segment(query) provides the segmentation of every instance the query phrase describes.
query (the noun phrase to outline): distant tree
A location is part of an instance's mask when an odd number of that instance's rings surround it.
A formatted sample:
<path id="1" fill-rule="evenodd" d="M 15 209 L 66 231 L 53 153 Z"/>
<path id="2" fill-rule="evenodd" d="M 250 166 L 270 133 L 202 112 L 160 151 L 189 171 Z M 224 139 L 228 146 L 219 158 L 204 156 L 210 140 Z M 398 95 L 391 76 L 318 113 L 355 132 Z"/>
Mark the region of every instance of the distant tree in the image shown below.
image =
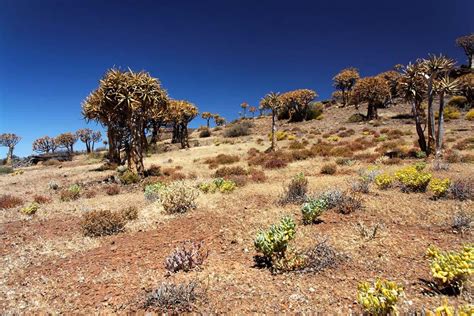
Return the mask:
<path id="1" fill-rule="evenodd" d="M 247 117 L 246 116 L 246 111 L 249 106 L 248 103 L 244 102 L 240 105 L 243 110 L 243 118 Z"/>
<path id="2" fill-rule="evenodd" d="M 472 62 L 474 51 L 474 33 L 472 33 L 472 34 L 460 37 L 456 39 L 456 44 L 463 49 L 468 59 L 468 68 L 474 68 L 473 62 Z"/>
<path id="3" fill-rule="evenodd" d="M 88 120 L 98 121 L 107 128 L 107 133 L 109 153 L 108 157 L 111 162 L 121 163 L 120 151 L 124 149 L 129 170 L 136 173 L 140 176 L 144 176 L 144 168 L 143 159 L 145 150 L 148 146 L 146 132 L 153 120 L 162 121 L 168 105 L 168 97 L 166 91 L 162 88 L 159 80 L 150 76 L 147 72 L 122 71 L 118 69 L 110 69 L 100 81 L 99 87 L 90 94 L 83 103 L 82 110 L 84 117 Z"/>
<path id="4" fill-rule="evenodd" d="M 342 92 L 338 90 L 336 91 L 335 91 L 331 94 L 331 98 L 334 102 L 338 103 L 342 103 Z M 348 100 L 347 102 L 349 102 Z"/>
<path id="5" fill-rule="evenodd" d="M 434 98 L 436 92 L 434 88 L 435 82 L 437 80 L 441 77 L 445 75 L 453 68 L 455 64 L 454 60 L 441 55 L 440 56 L 430 55 L 428 59 L 423 59 L 419 62 L 423 76 L 427 83 L 428 111 L 428 138 L 427 153 L 428 155 L 434 150 L 436 141 L 435 140 L 435 122 L 433 102 Z"/>
<path id="6" fill-rule="evenodd" d="M 435 91 L 438 93 L 439 101 L 438 129 L 436 135 L 436 150 L 435 152 L 437 157 L 441 156 L 441 151 L 443 143 L 444 127 L 444 98 L 446 94 L 452 95 L 456 93 L 459 85 L 459 81 L 451 79 L 447 74 L 444 78 L 441 78 L 435 82 Z"/>
<path id="7" fill-rule="evenodd" d="M 274 151 L 276 147 L 276 129 L 277 131 L 276 122 L 276 118 L 279 111 L 283 108 L 283 103 L 281 99 L 281 95 L 278 93 L 270 92 L 260 101 L 260 105 L 263 109 L 267 109 L 271 111 L 272 120 L 271 135 L 271 146 L 269 150 Z"/>
<path id="8" fill-rule="evenodd" d="M 366 77 L 358 80 L 353 89 L 352 93 L 354 100 L 358 103 L 367 102 L 367 120 L 372 120 L 378 118 L 378 113 L 377 108 L 383 106 L 385 101 L 389 96 L 390 92 L 390 88 L 386 81 L 383 78 L 375 76 L 376 77 Z"/>
<path id="9" fill-rule="evenodd" d="M 388 99 L 386 100 L 386 104 L 393 104 L 396 97 L 398 97 L 398 92 L 397 88 L 398 86 L 398 82 L 401 76 L 400 71 L 391 70 L 382 73 L 378 75 L 386 81 L 390 88 L 390 91 Z"/>
<path id="10" fill-rule="evenodd" d="M 201 117 L 206 120 L 206 125 L 208 129 L 210 126 L 210 121 L 212 117 L 213 119 L 213 114 L 209 112 L 202 112 Z"/>
<path id="11" fill-rule="evenodd" d="M 21 139 L 21 137 L 13 133 L 2 133 L 4 134 L 0 134 L 0 146 L 7 147 L 8 147 L 7 160 L 6 159 L 7 164 L 9 164 L 13 158 L 13 152 L 15 147 L 19 142 Z"/>
<path id="12" fill-rule="evenodd" d="M 252 117 L 255 117 L 255 113 L 257 112 L 257 108 L 255 106 L 251 106 L 249 107 L 249 111 L 252 115 Z"/>
<path id="13" fill-rule="evenodd" d="M 468 100 L 469 106 L 470 107 L 474 107 L 474 73 L 470 71 L 470 73 L 463 75 L 457 79 L 459 79 L 459 94 L 463 96 Z"/>
<path id="14" fill-rule="evenodd" d="M 54 153 L 58 146 L 56 141 L 55 138 L 49 137 L 50 136 L 45 136 L 35 140 L 32 145 L 33 152 L 34 151 L 40 153 L 47 153 L 51 152 Z"/>
<path id="15" fill-rule="evenodd" d="M 190 102 L 183 100 L 170 100 L 169 107 L 167 112 L 168 116 L 168 120 L 173 124 L 173 132 L 172 143 L 180 143 L 182 148 L 189 148 L 188 133 L 188 126 L 189 122 L 193 120 L 198 114 L 198 109 L 195 105 Z"/>
<path id="16" fill-rule="evenodd" d="M 65 148 L 67 152 L 71 154 L 74 152 L 73 147 L 75 143 L 76 143 L 78 139 L 76 135 L 74 133 L 68 132 L 67 133 L 63 133 L 59 135 L 55 138 L 55 142 L 57 143 L 58 147 Z"/>
<path id="17" fill-rule="evenodd" d="M 427 144 L 424 132 L 425 128 L 423 125 L 424 117 L 424 109 L 422 108 L 422 104 L 427 92 L 427 86 L 420 63 L 419 61 L 414 64 L 410 64 L 404 68 L 398 84 L 398 92 L 402 98 L 412 104 L 412 112 L 415 120 L 415 124 L 418 137 L 418 142 L 420 149 L 427 154 Z"/>
<path id="18" fill-rule="evenodd" d="M 258 106 L 259 114 L 260 118 L 262 116 L 265 114 L 266 109 L 264 108 L 260 105 Z"/>
<path id="19" fill-rule="evenodd" d="M 101 131 L 98 131 L 94 132 L 94 131 L 88 128 L 84 128 L 86 129 L 79 129 L 76 133 L 76 137 L 84 143 L 86 147 L 86 151 L 87 153 L 91 153 L 94 149 L 94 144 L 100 141 L 102 136 L 100 132 Z"/>
<path id="20" fill-rule="evenodd" d="M 299 89 L 284 93 L 279 96 L 282 104 L 282 108 L 279 112 L 279 118 L 284 119 L 288 118 L 289 122 L 300 122 L 306 119 L 311 102 L 318 96 L 315 91 L 307 89 Z"/>
<path id="21" fill-rule="evenodd" d="M 214 121 L 216 125 L 217 126 L 221 126 L 225 125 L 226 121 L 225 118 L 224 118 L 217 114 L 214 114 L 213 117 Z"/>
<path id="22" fill-rule="evenodd" d="M 333 86 L 337 89 L 341 91 L 342 105 L 346 106 L 349 100 L 349 96 L 352 89 L 357 81 L 360 77 L 358 70 L 352 67 L 341 70 L 338 74 L 333 77 Z"/>

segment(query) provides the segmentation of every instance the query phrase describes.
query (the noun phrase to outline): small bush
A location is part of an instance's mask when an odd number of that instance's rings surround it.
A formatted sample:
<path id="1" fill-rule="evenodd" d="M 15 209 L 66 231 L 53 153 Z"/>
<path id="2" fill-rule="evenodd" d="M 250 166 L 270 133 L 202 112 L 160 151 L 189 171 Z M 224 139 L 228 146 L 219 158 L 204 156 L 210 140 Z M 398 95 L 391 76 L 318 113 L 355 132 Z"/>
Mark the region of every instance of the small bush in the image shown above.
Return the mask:
<path id="1" fill-rule="evenodd" d="M 402 191 L 407 192 L 422 192 L 426 191 L 426 189 L 432 177 L 430 173 L 423 172 L 418 170 L 415 166 L 409 166 L 399 170 L 395 174 L 395 176 L 402 186 Z"/>
<path id="2" fill-rule="evenodd" d="M 348 122 L 351 123 L 356 123 L 363 122 L 365 119 L 364 115 L 363 115 L 359 113 L 355 113 L 348 118 Z"/>
<path id="3" fill-rule="evenodd" d="M 235 182 L 231 180 L 227 180 L 222 178 L 217 178 L 210 182 L 200 184 L 199 187 L 200 190 L 205 193 L 214 193 L 218 191 L 222 193 L 228 193 L 233 191 L 236 187 L 237 186 Z"/>
<path id="4" fill-rule="evenodd" d="M 435 199 L 444 197 L 448 194 L 451 183 L 450 179 L 447 178 L 445 179 L 432 178 L 428 186 L 428 189 L 432 192 Z"/>
<path id="5" fill-rule="evenodd" d="M 469 105 L 469 103 L 466 97 L 462 96 L 454 96 L 448 101 L 447 105 L 451 107 L 454 107 L 460 109 L 464 109 L 468 107 Z"/>
<path id="6" fill-rule="evenodd" d="M 136 207 L 132 206 L 130 207 L 128 207 L 120 211 L 120 215 L 123 216 L 121 217 L 127 221 L 132 221 L 138 219 L 138 210 Z"/>
<path id="7" fill-rule="evenodd" d="M 461 114 L 459 110 L 456 108 L 452 106 L 446 106 L 444 110 L 443 109 L 444 118 L 447 120 L 455 119 L 459 119 Z M 440 112 L 435 112 L 435 119 L 438 119 L 439 113 Z"/>
<path id="8" fill-rule="evenodd" d="M 236 123 L 226 127 L 223 133 L 224 137 L 231 137 L 231 138 L 235 137 L 246 136 L 250 134 L 250 128 L 252 125 L 247 122 L 242 122 L 240 123 Z"/>
<path id="9" fill-rule="evenodd" d="M 140 181 L 139 175 L 135 173 L 130 170 L 126 170 L 126 171 L 122 173 L 119 177 L 120 180 L 122 184 L 128 185 L 136 183 Z"/>
<path id="10" fill-rule="evenodd" d="M 0 209 L 10 209 L 19 206 L 23 204 L 23 200 L 20 198 L 7 194 L 3 194 L 1 195 L 0 196 Z"/>
<path id="11" fill-rule="evenodd" d="M 474 182 L 470 179 L 458 179 L 453 181 L 450 187 L 449 192 L 450 196 L 454 199 L 462 201 L 466 200 L 470 200 L 474 199 Z"/>
<path id="12" fill-rule="evenodd" d="M 235 166 L 233 167 L 223 167 L 219 169 L 214 173 L 214 177 L 219 178 L 227 177 L 230 176 L 243 175 L 247 175 L 248 171 L 243 168 L 239 166 Z"/>
<path id="13" fill-rule="evenodd" d="M 45 166 L 54 166 L 61 165 L 61 162 L 59 160 L 55 159 L 49 159 L 47 160 L 42 162 L 42 165 Z"/>
<path id="14" fill-rule="evenodd" d="M 275 139 L 278 141 L 281 141 L 287 139 L 289 135 L 284 131 L 276 131 L 275 135 Z M 271 132 L 268 136 L 269 141 L 271 141 L 272 137 Z"/>
<path id="15" fill-rule="evenodd" d="M 109 210 L 98 210 L 96 211 L 87 212 L 83 217 L 81 223 L 82 230 L 84 235 L 90 237 L 96 237 L 116 234 L 124 231 L 126 222 L 122 215 L 117 212 L 112 212 Z"/>
<path id="16" fill-rule="evenodd" d="M 370 183 L 369 181 L 363 178 L 361 178 L 351 183 L 351 191 L 355 193 L 361 193 L 368 194 L 370 191 L 369 185 Z"/>
<path id="17" fill-rule="evenodd" d="M 145 187 L 144 195 L 146 200 L 152 202 L 158 201 L 160 198 L 160 194 L 162 190 L 166 187 L 166 185 L 160 182 L 155 182 L 157 183 L 150 184 Z"/>
<path id="18" fill-rule="evenodd" d="M 320 199 L 311 199 L 307 202 L 303 204 L 301 210 L 304 224 L 311 224 L 317 222 L 319 217 L 326 209 L 328 205 L 327 201 L 323 198 L 318 198 Z"/>
<path id="19" fill-rule="evenodd" d="M 305 177 L 303 173 L 298 173 L 300 174 L 295 175 L 284 192 L 282 196 L 279 200 L 280 205 L 281 204 L 296 203 L 300 203 L 306 199 L 306 194 L 308 190 L 308 181 L 306 177 Z"/>
<path id="20" fill-rule="evenodd" d="M 376 175 L 374 181 L 374 182 L 378 188 L 383 190 L 386 189 L 390 188 L 392 186 L 394 179 L 392 175 L 384 173 Z"/>
<path id="21" fill-rule="evenodd" d="M 326 164 L 321 167 L 321 174 L 333 175 L 334 174 L 337 172 L 337 165 L 332 163 L 328 164 Z"/>
<path id="22" fill-rule="evenodd" d="M 291 217 L 284 217 L 277 225 L 273 225 L 266 231 L 260 231 L 255 238 L 254 245 L 257 251 L 263 254 L 266 258 L 279 257 L 283 257 L 288 247 L 289 241 L 293 239 L 295 235 L 296 231 L 296 225 Z"/>
<path id="23" fill-rule="evenodd" d="M 320 241 L 316 245 L 305 252 L 304 257 L 305 258 L 303 272 L 319 272 L 327 268 L 331 267 L 335 265 L 340 261 L 341 257 L 326 241 Z"/>
<path id="24" fill-rule="evenodd" d="M 239 161 L 240 160 L 239 156 L 234 155 L 220 154 L 215 157 L 206 159 L 204 163 L 211 165 L 209 166 L 213 166 L 217 167 L 217 165 L 222 164 L 232 164 Z"/>
<path id="25" fill-rule="evenodd" d="M 305 145 L 304 144 L 300 142 L 295 140 L 296 141 L 292 141 L 289 146 L 289 149 L 296 150 L 304 149 L 305 147 Z"/>
<path id="26" fill-rule="evenodd" d="M 193 304 L 197 297 L 197 284 L 193 282 L 186 284 L 179 284 L 177 285 L 169 283 L 163 283 L 156 289 L 150 292 L 147 296 L 144 303 L 144 308 L 148 310 L 150 309 L 158 311 L 161 313 L 166 312 L 178 313 L 191 312 Z"/>
<path id="27" fill-rule="evenodd" d="M 211 136 L 211 131 L 207 128 L 203 129 L 199 132 L 199 137 L 202 138 L 206 138 Z"/>
<path id="28" fill-rule="evenodd" d="M 8 166 L 0 166 L 0 175 L 6 174 L 10 174 L 14 172 L 13 168 Z"/>
<path id="29" fill-rule="evenodd" d="M 34 201 L 27 206 L 23 207 L 21 210 L 22 213 L 26 215 L 34 215 L 39 209 L 40 205 Z"/>
<path id="30" fill-rule="evenodd" d="M 252 169 L 249 172 L 249 176 L 251 180 L 251 181 L 261 183 L 265 182 L 267 178 L 264 172 L 260 170 Z"/>
<path id="31" fill-rule="evenodd" d="M 356 195 L 351 195 L 343 194 L 341 200 L 334 207 L 334 211 L 338 213 L 345 214 L 349 214 L 354 212 L 362 208 L 362 202 L 361 198 Z"/>
<path id="32" fill-rule="evenodd" d="M 48 184 L 48 188 L 51 190 L 58 190 L 59 188 L 59 184 L 57 182 L 53 181 L 49 181 Z"/>
<path id="33" fill-rule="evenodd" d="M 363 282 L 358 285 L 358 302 L 367 314 L 374 315 L 384 315 L 397 314 L 396 304 L 397 304 L 399 298 L 404 295 L 402 287 L 391 281 L 379 279 L 377 279 L 373 285 L 368 282 Z"/>
<path id="34" fill-rule="evenodd" d="M 73 184 L 66 190 L 62 191 L 60 197 L 61 201 L 71 201 L 76 200 L 80 197 L 81 193 L 81 188 L 79 185 L 75 184 Z"/>
<path id="35" fill-rule="evenodd" d="M 148 177 L 157 177 L 162 175 L 161 168 L 160 166 L 156 165 L 151 165 L 145 172 L 145 176 Z"/>
<path id="36" fill-rule="evenodd" d="M 188 242 L 175 249 L 165 260 L 165 267 L 169 272 L 175 273 L 179 271 L 183 271 L 187 272 L 203 264 L 204 260 L 208 257 L 208 252 L 203 250 L 203 242 L 198 243 L 192 242 Z"/>
<path id="37" fill-rule="evenodd" d="M 165 212 L 173 214 L 174 213 L 184 213 L 192 209 L 196 209 L 196 203 L 195 201 L 198 196 L 199 192 L 191 186 L 181 181 L 177 181 L 172 183 L 164 189 L 163 189 L 161 193 L 160 200 Z"/>
<path id="38" fill-rule="evenodd" d="M 52 200 L 49 196 L 40 195 L 37 194 L 33 196 L 33 201 L 39 204 L 46 204 L 51 202 Z"/>
<path id="39" fill-rule="evenodd" d="M 340 137 L 336 135 L 332 135 L 330 136 L 326 139 L 330 142 L 336 142 L 340 141 Z"/>
<path id="40" fill-rule="evenodd" d="M 459 152 L 455 150 L 447 150 L 444 154 L 443 156 L 445 160 L 449 163 L 457 163 L 461 161 L 461 156 Z"/>
<path id="41" fill-rule="evenodd" d="M 287 166 L 287 162 L 284 160 L 276 157 L 272 157 L 267 160 L 264 163 L 263 167 L 267 169 L 278 169 L 283 168 Z"/>
<path id="42" fill-rule="evenodd" d="M 118 195 L 120 192 L 120 186 L 116 185 L 117 184 L 113 184 L 108 186 L 107 186 L 105 191 L 107 195 L 111 196 L 116 195 Z"/>
<path id="43" fill-rule="evenodd" d="M 473 216 L 463 211 L 460 211 L 453 215 L 451 226 L 454 232 L 459 233 L 463 233 L 471 229 L 471 227 L 473 220 Z"/>
<path id="44" fill-rule="evenodd" d="M 333 189 L 322 193 L 317 199 L 323 199 L 326 201 L 327 207 L 328 208 L 332 209 L 336 207 L 343 201 L 346 194 L 338 189 Z"/>
<path id="45" fill-rule="evenodd" d="M 474 121 L 474 109 L 472 109 L 468 111 L 465 116 L 465 119 L 470 121 Z"/>
<path id="46" fill-rule="evenodd" d="M 466 244 L 460 252 L 443 252 L 433 246 L 428 248 L 427 255 L 431 262 L 430 265 L 432 275 L 435 279 L 440 287 L 453 291 L 453 293 L 458 294 L 462 291 L 464 283 L 467 281 L 474 271 L 474 246 Z"/>

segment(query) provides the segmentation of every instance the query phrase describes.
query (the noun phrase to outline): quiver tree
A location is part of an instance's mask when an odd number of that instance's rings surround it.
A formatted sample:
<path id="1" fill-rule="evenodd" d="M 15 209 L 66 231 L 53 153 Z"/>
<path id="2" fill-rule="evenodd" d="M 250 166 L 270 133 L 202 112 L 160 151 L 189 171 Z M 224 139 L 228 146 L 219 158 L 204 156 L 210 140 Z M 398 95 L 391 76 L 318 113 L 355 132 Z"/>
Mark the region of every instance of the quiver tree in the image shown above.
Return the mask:
<path id="1" fill-rule="evenodd" d="M 459 82 L 459 91 L 458 93 L 466 98 L 469 104 L 469 108 L 474 107 L 474 73 L 472 72 L 467 74 L 463 75 L 458 78 Z"/>
<path id="2" fill-rule="evenodd" d="M 350 93 L 356 82 L 360 77 L 359 73 L 357 69 L 352 67 L 341 70 L 338 74 L 333 77 L 333 86 L 341 92 L 342 106 L 346 106 L 349 100 Z"/>
<path id="3" fill-rule="evenodd" d="M 214 114 L 213 116 L 214 122 L 216 126 L 221 126 L 225 125 L 226 121 L 225 118 L 224 118 L 217 114 Z"/>
<path id="4" fill-rule="evenodd" d="M 278 114 L 279 119 L 287 119 L 291 122 L 300 122 L 306 119 L 311 102 L 318 96 L 315 91 L 307 89 L 300 89 L 298 90 L 290 91 L 282 94 L 279 96 L 282 106 Z"/>
<path id="5" fill-rule="evenodd" d="M 147 146 L 146 131 L 152 120 L 160 120 L 166 111 L 168 100 L 166 91 L 162 88 L 159 80 L 150 76 L 147 72 L 122 71 L 117 69 L 110 69 L 99 82 L 99 87 L 89 95 L 83 103 L 82 110 L 84 117 L 88 120 L 97 121 L 107 128 L 107 135 L 109 147 L 109 160 L 116 163 L 120 163 L 120 149 L 124 149 L 129 169 L 142 177 L 144 173 L 143 156 Z"/>
<path id="6" fill-rule="evenodd" d="M 173 132 L 172 143 L 180 143 L 182 148 L 189 148 L 188 133 L 188 126 L 189 122 L 193 120 L 198 114 L 198 110 L 196 106 L 190 102 L 183 100 L 170 100 L 169 105 L 168 114 L 169 120 L 173 125 Z"/>
<path id="7" fill-rule="evenodd" d="M 6 159 L 6 163 L 8 164 L 12 161 L 13 157 L 13 152 L 15 147 L 21 139 L 21 137 L 13 133 L 2 133 L 4 134 L 0 134 L 0 146 L 7 147 L 8 151 Z"/>
<path id="8" fill-rule="evenodd" d="M 468 68 L 474 68 L 473 62 L 472 62 L 474 51 L 474 33 L 472 34 L 460 37 L 456 39 L 456 44 L 463 49 L 467 57 L 468 61 Z"/>
<path id="9" fill-rule="evenodd" d="M 98 131 L 94 132 L 94 131 L 88 128 L 84 128 L 86 129 L 80 129 L 76 131 L 76 135 L 79 140 L 85 144 L 87 153 L 91 153 L 94 149 L 94 144 L 100 141 L 102 136 L 100 131 Z"/>
<path id="10" fill-rule="evenodd" d="M 374 77 L 366 77 L 358 80 L 354 87 L 352 91 L 352 95 L 354 99 L 357 103 L 367 102 L 367 112 L 366 119 L 369 120 L 378 119 L 378 107 L 383 106 L 390 93 L 390 88 L 386 81 L 382 78 L 378 76 Z"/>
<path id="11" fill-rule="evenodd" d="M 50 152 L 54 153 L 58 146 L 56 141 L 55 138 L 49 137 L 50 136 L 45 136 L 35 140 L 32 145 L 33 152 L 34 151 L 40 153 L 50 153 Z"/>
<path id="12" fill-rule="evenodd" d="M 243 118 L 247 117 L 246 116 L 246 111 L 249 106 L 248 103 L 244 102 L 240 105 L 243 110 Z"/>
<path id="13" fill-rule="evenodd" d="M 63 133 L 59 135 L 55 138 L 55 141 L 58 147 L 65 148 L 68 153 L 71 154 L 74 152 L 73 147 L 76 142 L 77 142 L 78 136 L 70 132 L 66 132 L 68 133 Z"/>
<path id="14" fill-rule="evenodd" d="M 249 107 L 249 111 L 252 115 L 252 117 L 255 117 L 255 113 L 257 112 L 257 108 L 255 106 L 251 106 Z"/>
<path id="15" fill-rule="evenodd" d="M 210 126 L 210 121 L 212 117 L 213 119 L 213 114 L 212 114 L 209 112 L 202 112 L 201 117 L 202 118 L 206 120 L 206 125 L 208 129 Z"/>
<path id="16" fill-rule="evenodd" d="M 398 93 L 407 102 L 411 103 L 413 116 L 414 116 L 415 124 L 418 137 L 418 142 L 420 149 L 427 154 L 427 144 L 424 130 L 426 125 L 423 126 L 425 115 L 422 107 L 422 103 L 427 93 L 427 85 L 419 62 L 414 64 L 410 64 L 405 68 L 404 68 L 398 84 Z"/>
<path id="17" fill-rule="evenodd" d="M 389 95 L 386 101 L 386 105 L 390 104 L 394 104 L 394 99 L 398 97 L 398 89 L 397 91 L 398 84 L 398 80 L 399 82 L 401 76 L 400 72 L 394 70 L 390 70 L 377 75 L 386 81 L 389 86 Z"/>
<path id="18" fill-rule="evenodd" d="M 436 156 L 439 157 L 441 153 L 441 149 L 443 144 L 444 126 L 444 101 L 445 95 L 452 95 L 457 92 L 458 87 L 459 83 L 458 80 L 454 80 L 450 78 L 447 74 L 444 78 L 441 78 L 435 82 L 435 91 L 437 92 L 439 99 L 439 106 L 438 125 L 438 129 L 436 135 Z"/>
<path id="19" fill-rule="evenodd" d="M 260 107 L 267 110 L 271 111 L 272 120 L 271 135 L 271 145 L 270 150 L 274 152 L 276 145 L 276 129 L 277 131 L 276 122 L 276 118 L 279 112 L 283 108 L 283 104 L 281 99 L 281 95 L 278 93 L 270 92 L 261 99 L 260 103 Z"/>
<path id="20" fill-rule="evenodd" d="M 433 102 L 436 92 L 434 88 L 435 81 L 444 76 L 453 68 L 455 64 L 454 60 L 448 58 L 441 55 L 440 56 L 430 55 L 428 59 L 424 59 L 419 62 L 423 75 L 427 83 L 428 111 L 428 139 L 427 154 L 429 155 L 433 150 L 435 146 L 435 122 Z"/>

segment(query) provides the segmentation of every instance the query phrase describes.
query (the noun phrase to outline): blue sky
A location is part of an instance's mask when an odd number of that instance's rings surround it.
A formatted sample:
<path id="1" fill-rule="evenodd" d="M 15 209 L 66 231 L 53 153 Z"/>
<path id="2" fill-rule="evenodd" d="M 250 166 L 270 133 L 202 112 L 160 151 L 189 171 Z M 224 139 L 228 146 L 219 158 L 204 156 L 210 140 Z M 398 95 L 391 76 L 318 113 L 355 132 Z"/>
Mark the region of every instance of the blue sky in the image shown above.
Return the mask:
<path id="1" fill-rule="evenodd" d="M 18 155 L 30 155 L 32 140 L 45 135 L 53 135 L 87 126 L 80 113 L 80 103 L 97 85 L 104 72 L 112 66 L 129 67 L 134 70 L 146 70 L 160 79 L 172 98 L 191 100 L 203 111 L 218 112 L 229 120 L 235 118 L 243 100 L 254 106 L 267 91 L 284 91 L 299 88 L 315 89 L 322 99 L 328 98 L 332 92 L 331 77 L 341 69 L 350 66 L 359 68 L 363 76 L 375 74 L 389 69 L 397 63 L 405 63 L 431 53 L 444 53 L 456 59 L 461 63 L 466 61 L 462 51 L 455 46 L 454 38 L 474 31 L 474 1 L 320 1 L 174 1 L 36 0 L 0 0 L 0 133 L 13 131 L 24 138 L 15 150 Z M 203 123 L 199 118 L 191 124 L 197 126 Z M 6 149 L 1 147 L 0 156 L 5 155 Z"/>

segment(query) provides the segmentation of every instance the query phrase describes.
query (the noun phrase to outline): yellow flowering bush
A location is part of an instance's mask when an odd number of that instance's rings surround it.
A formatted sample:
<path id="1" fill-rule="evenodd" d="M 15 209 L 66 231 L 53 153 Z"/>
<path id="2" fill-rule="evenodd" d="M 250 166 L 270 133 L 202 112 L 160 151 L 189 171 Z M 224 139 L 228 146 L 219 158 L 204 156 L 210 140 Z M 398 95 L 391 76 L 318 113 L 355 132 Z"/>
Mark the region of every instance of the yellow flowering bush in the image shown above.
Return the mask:
<path id="1" fill-rule="evenodd" d="M 377 175 L 374 180 L 375 183 L 379 189 L 385 189 L 389 188 L 392 184 L 394 179 L 392 175 L 384 173 Z"/>
<path id="2" fill-rule="evenodd" d="M 216 178 L 218 179 L 214 179 L 212 182 L 200 183 L 199 188 L 202 192 L 207 193 L 214 193 L 218 191 L 222 193 L 226 193 L 231 192 L 236 188 L 236 184 L 234 181 L 221 178 Z"/>
<path id="3" fill-rule="evenodd" d="M 340 137 L 336 135 L 331 135 L 333 136 L 329 136 L 327 139 L 328 141 L 333 142 L 338 142 L 340 139 Z"/>
<path id="4" fill-rule="evenodd" d="M 409 166 L 398 170 L 395 174 L 395 176 L 402 186 L 402 190 L 406 191 L 417 192 L 424 192 L 426 189 L 432 177 L 433 176 L 429 173 L 419 170 L 414 166 Z"/>
<path id="5" fill-rule="evenodd" d="M 454 315 L 461 316 L 472 316 L 474 313 L 474 305 L 469 304 L 460 306 L 457 311 L 457 314 L 454 307 L 448 304 L 447 300 L 445 300 L 443 304 L 435 309 L 434 312 L 430 311 L 427 311 L 426 314 L 428 316 L 456 316 Z"/>
<path id="6" fill-rule="evenodd" d="M 33 202 L 27 206 L 23 207 L 21 210 L 21 212 L 27 215 L 32 215 L 36 213 L 39 209 L 40 205 L 38 203 L 34 202 Z"/>
<path id="7" fill-rule="evenodd" d="M 430 266 L 432 275 L 440 285 L 451 288 L 457 291 L 461 291 L 464 283 L 474 271 L 474 245 L 470 244 L 464 246 L 462 251 L 458 252 L 441 252 L 438 248 L 431 246 L 427 251 L 427 255 L 431 261 Z"/>
<path id="8" fill-rule="evenodd" d="M 373 315 L 386 315 L 397 311 L 396 306 L 399 297 L 403 296 L 403 288 L 394 282 L 381 279 L 377 279 L 373 285 L 368 282 L 363 282 L 358 285 L 358 302 L 362 306 L 366 313 Z"/>
<path id="9" fill-rule="evenodd" d="M 435 198 L 439 198 L 445 196 L 448 192 L 451 185 L 451 181 L 447 178 L 443 179 L 433 178 L 430 182 L 428 188 L 431 192 L 433 192 Z"/>

